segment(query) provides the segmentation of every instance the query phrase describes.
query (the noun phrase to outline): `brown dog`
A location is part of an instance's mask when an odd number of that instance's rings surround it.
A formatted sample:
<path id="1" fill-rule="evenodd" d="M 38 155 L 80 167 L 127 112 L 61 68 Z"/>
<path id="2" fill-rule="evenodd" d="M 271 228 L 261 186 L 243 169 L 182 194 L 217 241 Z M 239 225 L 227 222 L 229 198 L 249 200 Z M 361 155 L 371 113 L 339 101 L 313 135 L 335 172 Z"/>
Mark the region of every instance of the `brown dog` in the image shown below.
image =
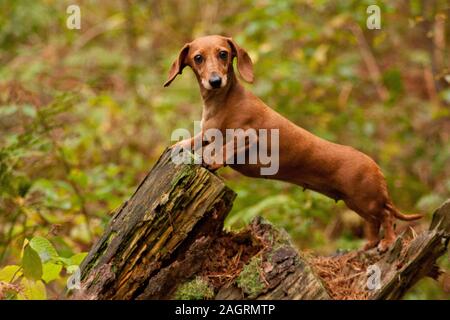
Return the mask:
<path id="1" fill-rule="evenodd" d="M 202 132 L 210 128 L 215 128 L 225 133 L 226 129 L 279 129 L 279 172 L 269 178 L 290 182 L 321 193 L 336 200 L 343 200 L 349 208 L 353 210 L 366 220 L 366 230 L 368 241 L 364 249 L 372 248 L 378 245 L 379 251 L 385 251 L 395 239 L 394 225 L 394 217 L 403 220 L 418 220 L 422 215 L 404 215 L 395 208 L 389 197 L 385 179 L 379 167 L 370 157 L 350 147 L 333 143 L 320 138 L 299 127 L 270 108 L 240 84 L 237 79 L 233 67 L 233 59 L 237 57 L 237 67 L 243 80 L 251 83 L 253 79 L 253 64 L 247 52 L 241 48 L 230 38 L 214 35 L 199 38 L 189 43 L 185 44 L 171 68 L 168 79 L 164 86 L 168 86 L 182 70 L 186 66 L 190 66 L 196 75 L 204 103 L 202 118 Z M 245 175 L 259 178 L 261 164 L 257 164 L 234 164 L 229 166 Z M 194 147 L 195 139 L 204 140 L 201 132 L 196 137 L 180 142 L 184 146 Z M 211 170 L 215 170 L 222 166 L 223 161 L 218 161 L 206 166 Z M 379 231 L 382 224 L 384 231 L 384 238 L 379 242 Z M 215 157 L 226 157 L 226 145 L 223 145 L 223 152 Z M 238 153 L 244 150 L 233 150 Z"/>

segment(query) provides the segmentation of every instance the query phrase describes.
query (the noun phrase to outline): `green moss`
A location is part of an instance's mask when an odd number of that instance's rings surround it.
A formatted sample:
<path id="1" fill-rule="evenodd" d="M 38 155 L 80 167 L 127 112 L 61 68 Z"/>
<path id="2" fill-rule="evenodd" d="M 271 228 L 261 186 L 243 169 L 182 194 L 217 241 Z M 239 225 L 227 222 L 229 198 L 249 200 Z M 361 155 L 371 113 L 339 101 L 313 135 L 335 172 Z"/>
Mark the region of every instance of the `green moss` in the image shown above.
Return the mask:
<path id="1" fill-rule="evenodd" d="M 193 280 L 185 283 L 180 286 L 177 290 L 174 296 L 176 300 L 195 300 L 210 299 L 214 297 L 214 292 L 208 282 L 202 278 L 197 277 Z"/>
<path id="2" fill-rule="evenodd" d="M 273 224 L 266 219 L 260 216 L 256 216 L 252 221 L 251 224 L 267 225 L 270 229 L 270 232 L 267 232 L 266 234 L 268 238 L 265 240 L 267 241 L 273 246 L 282 246 L 286 245 L 293 246 L 291 238 L 287 232 L 284 229 L 275 227 Z"/>
<path id="3" fill-rule="evenodd" d="M 109 245 L 117 235 L 117 231 L 111 231 L 111 232 L 108 237 L 107 240 L 107 244 Z"/>
<path id="4" fill-rule="evenodd" d="M 248 295 L 250 299 L 256 298 L 265 288 L 265 284 L 262 281 L 260 273 L 261 265 L 261 257 L 253 257 L 249 263 L 245 265 L 243 269 L 239 275 L 236 280 L 237 285 L 242 289 L 244 293 Z"/>
<path id="5" fill-rule="evenodd" d="M 117 233 L 116 231 L 111 231 L 111 232 L 108 236 L 102 243 L 100 247 L 95 254 L 90 260 L 88 264 L 84 267 L 83 272 L 81 278 L 83 281 L 85 277 L 90 271 L 90 270 L 94 268 L 107 249 L 109 245 L 115 237 L 116 237 Z"/>

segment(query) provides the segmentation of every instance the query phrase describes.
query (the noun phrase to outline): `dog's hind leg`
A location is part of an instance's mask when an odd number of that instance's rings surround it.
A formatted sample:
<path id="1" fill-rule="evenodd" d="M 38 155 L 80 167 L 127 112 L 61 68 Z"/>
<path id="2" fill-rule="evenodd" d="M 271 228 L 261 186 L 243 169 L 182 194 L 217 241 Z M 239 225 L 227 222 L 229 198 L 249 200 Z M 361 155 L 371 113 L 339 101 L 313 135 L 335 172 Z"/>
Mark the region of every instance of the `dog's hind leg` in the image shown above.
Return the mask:
<path id="1" fill-rule="evenodd" d="M 355 199 L 346 198 L 344 201 L 348 207 L 354 211 L 364 219 L 364 226 L 365 235 L 367 242 L 364 247 L 364 250 L 367 250 L 376 247 L 380 240 L 379 235 L 380 228 L 382 220 L 380 216 L 380 211 L 383 210 L 383 206 L 376 201 L 368 201 L 365 199 L 357 199 L 360 201 L 355 201 Z"/>
<path id="2" fill-rule="evenodd" d="M 378 248 L 381 252 L 385 252 L 389 247 L 395 240 L 396 236 L 394 228 L 394 217 L 392 213 L 388 209 L 384 208 L 383 210 L 382 221 L 382 226 L 384 231 L 384 235 L 383 239 L 379 242 Z"/>
<path id="3" fill-rule="evenodd" d="M 368 219 L 364 221 L 365 225 L 365 235 L 367 239 L 367 242 L 364 247 L 364 250 L 372 249 L 378 245 L 379 241 L 380 222 L 374 219 Z"/>

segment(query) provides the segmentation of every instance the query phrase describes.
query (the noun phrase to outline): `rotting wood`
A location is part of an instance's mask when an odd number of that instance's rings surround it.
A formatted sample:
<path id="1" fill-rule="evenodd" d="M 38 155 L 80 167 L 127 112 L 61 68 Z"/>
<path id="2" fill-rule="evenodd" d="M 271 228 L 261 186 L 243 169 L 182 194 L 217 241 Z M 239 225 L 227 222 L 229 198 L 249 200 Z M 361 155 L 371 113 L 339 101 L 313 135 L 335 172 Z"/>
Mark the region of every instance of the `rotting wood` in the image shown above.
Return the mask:
<path id="1" fill-rule="evenodd" d="M 170 158 L 170 151 L 166 150 L 162 156 L 131 197 L 114 215 L 100 240 L 93 247 L 81 265 L 81 276 L 82 288 L 74 294 L 74 298 L 91 299 L 118 299 L 167 298 L 176 284 L 195 273 L 201 265 L 201 259 L 196 250 L 204 250 L 210 243 L 215 233 L 221 231 L 224 218 L 231 208 L 235 195 L 218 177 L 197 165 L 175 165 Z"/>
<path id="2" fill-rule="evenodd" d="M 440 273 L 435 264 L 437 259 L 447 251 L 450 234 L 450 200 L 436 211 L 429 230 L 417 235 L 405 232 L 387 253 L 381 254 L 376 251 L 354 251 L 327 257 L 313 257 L 298 251 L 292 244 L 286 232 L 275 227 L 261 218 L 255 218 L 248 227 L 238 233 L 224 232 L 223 221 L 230 210 L 236 195 L 220 178 L 198 165 L 190 164 L 175 165 L 170 159 L 170 150 L 166 150 L 159 160 L 134 193 L 115 213 L 101 238 L 93 247 L 81 266 L 81 289 L 72 292 L 71 299 L 172 299 L 176 298 L 193 299 L 205 298 L 228 299 L 399 299 L 420 279 L 434 272 L 435 276 Z M 368 289 L 369 268 L 378 268 L 380 276 L 379 289 Z"/>

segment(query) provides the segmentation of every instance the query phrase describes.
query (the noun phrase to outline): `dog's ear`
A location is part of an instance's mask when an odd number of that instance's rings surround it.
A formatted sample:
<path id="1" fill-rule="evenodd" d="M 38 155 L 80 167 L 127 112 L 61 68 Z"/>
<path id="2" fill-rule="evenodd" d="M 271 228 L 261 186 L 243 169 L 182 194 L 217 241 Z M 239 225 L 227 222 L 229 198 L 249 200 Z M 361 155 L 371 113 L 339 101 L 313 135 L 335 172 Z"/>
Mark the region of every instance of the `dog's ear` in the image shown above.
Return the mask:
<path id="1" fill-rule="evenodd" d="M 189 43 L 188 43 L 183 46 L 183 47 L 180 52 L 177 59 L 174 61 L 169 72 L 168 80 L 165 82 L 164 87 L 166 87 L 170 85 L 170 84 L 175 78 L 178 74 L 182 74 L 182 70 L 186 65 L 185 60 L 187 55 L 189 51 Z"/>
<path id="2" fill-rule="evenodd" d="M 238 45 L 236 43 L 232 38 L 227 38 L 227 40 L 233 52 L 233 57 L 237 57 L 237 67 L 242 78 L 244 80 L 249 83 L 252 83 L 254 79 L 253 66 L 252 60 L 251 59 L 247 52 Z"/>

